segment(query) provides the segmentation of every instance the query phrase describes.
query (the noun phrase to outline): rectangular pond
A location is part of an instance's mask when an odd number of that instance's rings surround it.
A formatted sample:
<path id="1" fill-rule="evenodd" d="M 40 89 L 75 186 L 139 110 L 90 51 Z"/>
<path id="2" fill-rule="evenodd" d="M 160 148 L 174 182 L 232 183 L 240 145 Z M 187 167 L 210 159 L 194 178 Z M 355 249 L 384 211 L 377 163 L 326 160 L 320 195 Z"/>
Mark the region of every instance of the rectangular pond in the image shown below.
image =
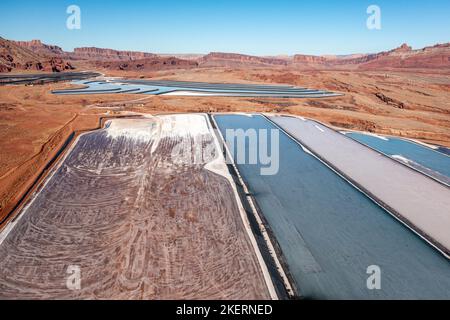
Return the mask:
<path id="1" fill-rule="evenodd" d="M 412 167 L 450 186 L 450 157 L 440 152 L 414 142 L 399 138 L 378 136 L 354 132 L 346 132 L 345 134 L 349 137 L 370 147 Z"/>

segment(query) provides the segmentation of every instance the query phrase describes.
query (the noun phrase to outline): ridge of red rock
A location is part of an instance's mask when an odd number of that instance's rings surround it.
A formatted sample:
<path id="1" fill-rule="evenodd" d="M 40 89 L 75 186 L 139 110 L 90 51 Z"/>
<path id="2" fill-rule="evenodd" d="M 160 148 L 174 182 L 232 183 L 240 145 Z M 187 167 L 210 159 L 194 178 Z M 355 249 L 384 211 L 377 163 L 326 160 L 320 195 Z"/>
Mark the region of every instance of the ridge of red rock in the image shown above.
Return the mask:
<path id="1" fill-rule="evenodd" d="M 16 42 L 7 40 L 0 38 L 0 72 L 10 72 L 16 70 L 27 70 L 59 72 L 66 70 L 71 70 L 75 68 L 72 65 L 61 58 L 56 56 L 41 55 L 25 47 L 32 44 L 26 44 L 18 45 Z M 35 42 L 33 44 L 39 46 L 39 43 Z"/>
<path id="2" fill-rule="evenodd" d="M 0 53 L 0 72 L 6 72 L 16 68 L 29 70 L 30 69 L 43 70 L 54 69 L 59 71 L 74 68 L 66 60 L 83 60 L 95 66 L 106 67 L 122 70 L 155 68 L 178 67 L 184 66 L 189 67 L 199 66 L 206 67 L 222 67 L 269 66 L 322 69 L 333 68 L 367 70 L 398 69 L 407 68 L 414 69 L 427 68 L 431 69 L 450 68 L 450 43 L 439 44 L 415 50 L 405 43 L 393 50 L 370 54 L 356 54 L 344 56 L 320 56 L 300 54 L 285 58 L 256 56 L 236 53 L 213 52 L 195 59 L 189 59 L 190 63 L 181 57 L 177 57 L 167 55 L 161 56 L 151 53 L 135 51 L 125 51 L 92 47 L 75 48 L 73 52 L 65 52 L 59 46 L 44 44 L 40 40 L 22 41 L 10 41 L 8 49 L 3 45 L 6 40 L 2 39 L 2 46 Z M 61 60 L 49 60 L 56 57 Z M 45 60 L 43 64 L 41 60 Z"/>
<path id="3" fill-rule="evenodd" d="M 343 66 L 355 66 L 359 69 L 372 69 L 395 68 L 439 68 L 443 67 L 450 68 L 450 43 L 440 44 L 431 47 L 427 47 L 418 50 L 414 50 L 406 44 L 402 44 L 399 48 L 374 54 L 368 54 L 355 57 L 344 58 L 340 59 L 335 57 L 329 57 L 306 55 L 295 55 L 292 62 L 299 64 L 311 64 L 324 67 Z"/>
<path id="4" fill-rule="evenodd" d="M 156 57 L 157 55 L 150 53 L 134 51 L 124 51 L 111 49 L 107 49 L 94 47 L 83 47 L 79 48 L 75 48 L 73 53 L 68 54 L 72 57 L 80 59 L 110 60 L 120 60 L 127 61 L 143 59 Z"/>

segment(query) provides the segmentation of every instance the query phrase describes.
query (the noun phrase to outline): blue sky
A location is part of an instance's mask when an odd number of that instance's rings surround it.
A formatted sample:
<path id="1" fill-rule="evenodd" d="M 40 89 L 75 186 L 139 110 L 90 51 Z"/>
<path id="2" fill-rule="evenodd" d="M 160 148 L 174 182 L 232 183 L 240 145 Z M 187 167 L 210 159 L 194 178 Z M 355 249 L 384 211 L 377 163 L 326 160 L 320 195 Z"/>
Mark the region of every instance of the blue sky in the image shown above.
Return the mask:
<path id="1" fill-rule="evenodd" d="M 46 43 L 59 45 L 67 50 L 82 46 L 93 46 L 126 50 L 135 50 L 159 53 L 207 53 L 213 51 L 235 52 L 260 55 L 293 54 L 297 53 L 314 54 L 339 54 L 377 52 L 390 49 L 406 42 L 415 48 L 450 41 L 450 0 L 419 1 L 415 0 L 333 0 L 288 1 L 284 0 L 271 1 L 199 0 L 144 1 L 132 0 L 125 1 L 49 0 L 1 0 L 0 36 L 8 39 L 21 40 L 40 39 Z M 370 30 L 366 29 L 367 7 L 375 3 L 381 8 L 382 30 Z M 81 30 L 67 30 L 66 25 L 66 8 L 73 3 L 81 8 Z"/>

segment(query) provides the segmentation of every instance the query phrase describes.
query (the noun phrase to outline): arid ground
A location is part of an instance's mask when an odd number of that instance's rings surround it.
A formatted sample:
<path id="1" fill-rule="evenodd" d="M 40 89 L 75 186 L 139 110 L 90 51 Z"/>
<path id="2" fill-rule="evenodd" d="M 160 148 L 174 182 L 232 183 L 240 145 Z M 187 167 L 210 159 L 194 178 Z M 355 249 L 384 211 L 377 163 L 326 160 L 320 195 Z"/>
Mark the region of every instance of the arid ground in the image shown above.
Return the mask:
<path id="1" fill-rule="evenodd" d="M 57 96 L 50 93 L 52 89 L 68 88 L 71 84 L 65 83 L 31 86 L 0 86 L 0 201 L 0 219 L 8 215 L 58 149 L 72 133 L 99 128 L 99 118 L 138 113 L 207 112 L 252 111 L 301 115 L 320 120 L 335 127 L 402 136 L 440 145 L 450 146 L 450 73 L 446 71 L 418 70 L 405 72 L 395 71 L 303 71 L 281 67 L 237 68 L 214 67 L 208 68 L 183 69 L 147 72 L 143 74 L 136 72 L 111 71 L 106 75 L 133 78 L 144 77 L 154 79 L 221 82 L 288 84 L 345 93 L 342 97 L 319 99 L 283 99 L 261 98 L 116 95 Z"/>

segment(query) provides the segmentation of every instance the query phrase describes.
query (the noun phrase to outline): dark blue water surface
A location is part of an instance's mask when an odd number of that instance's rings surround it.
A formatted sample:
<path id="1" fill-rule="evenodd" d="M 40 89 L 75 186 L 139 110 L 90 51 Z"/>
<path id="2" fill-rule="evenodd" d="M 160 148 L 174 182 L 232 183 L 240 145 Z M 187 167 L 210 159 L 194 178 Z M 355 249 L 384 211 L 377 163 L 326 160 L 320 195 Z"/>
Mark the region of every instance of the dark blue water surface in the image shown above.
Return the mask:
<path id="1" fill-rule="evenodd" d="M 413 299 L 450 298 L 450 262 L 433 248 L 361 193 L 305 151 L 294 141 L 284 134 L 280 132 L 280 153 L 279 170 L 276 175 L 262 176 L 259 170 L 267 165 L 238 164 L 239 169 L 269 224 L 280 246 L 300 294 L 307 298 L 336 299 Z M 219 115 L 214 116 L 224 136 L 226 129 L 275 129 L 273 125 L 262 116 Z M 381 290 L 371 290 L 367 289 L 367 268 L 373 264 L 381 268 Z M 251 148 L 247 140 L 246 149 Z"/>

